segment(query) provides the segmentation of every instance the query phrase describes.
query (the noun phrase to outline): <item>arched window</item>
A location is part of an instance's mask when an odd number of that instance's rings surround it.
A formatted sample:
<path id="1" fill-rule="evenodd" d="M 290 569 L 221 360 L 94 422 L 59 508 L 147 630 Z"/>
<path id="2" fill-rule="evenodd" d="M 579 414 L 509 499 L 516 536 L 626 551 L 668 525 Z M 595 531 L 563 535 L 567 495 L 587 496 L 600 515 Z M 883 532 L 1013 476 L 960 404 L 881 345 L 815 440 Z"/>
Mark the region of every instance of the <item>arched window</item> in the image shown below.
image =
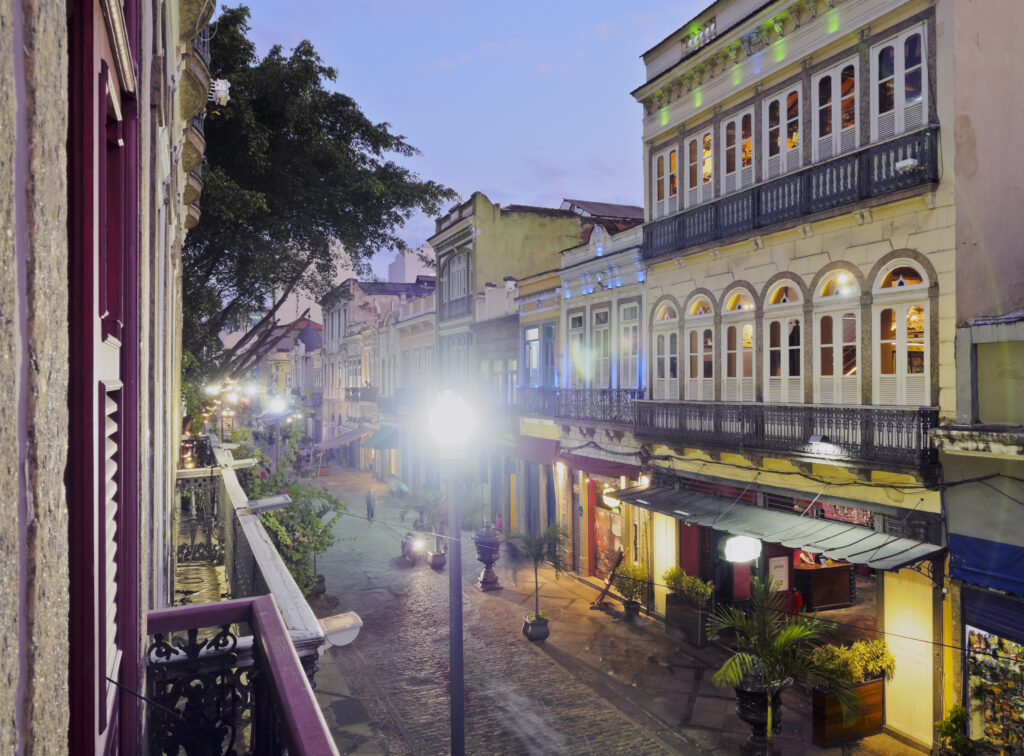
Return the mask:
<path id="1" fill-rule="evenodd" d="M 752 124 L 753 113 L 747 112 L 725 121 L 722 126 L 724 138 L 723 165 L 723 193 L 729 193 L 753 185 L 754 175 L 752 145 L 753 141 Z"/>
<path id="2" fill-rule="evenodd" d="M 769 402 L 803 402 L 802 368 L 803 364 L 803 322 L 800 289 L 791 282 L 782 282 L 775 286 L 768 295 L 765 316 L 765 342 L 767 346 L 767 360 L 765 366 L 765 399 Z"/>
<path id="3" fill-rule="evenodd" d="M 619 316 L 619 343 L 618 376 L 617 387 L 622 388 L 635 388 L 639 387 L 640 340 L 639 306 L 636 302 L 620 305 Z"/>
<path id="4" fill-rule="evenodd" d="M 877 405 L 929 405 L 929 305 L 927 295 L 928 279 L 917 266 L 907 261 L 897 261 L 887 266 L 880 273 L 873 292 L 874 342 L 874 370 L 873 400 Z"/>
<path id="5" fill-rule="evenodd" d="M 853 276 L 846 272 L 839 272 L 827 278 L 819 288 L 815 296 L 814 313 L 817 346 L 814 356 L 814 396 L 817 403 L 860 404 L 860 356 L 859 287 Z"/>
<path id="6" fill-rule="evenodd" d="M 754 401 L 754 395 L 754 305 L 752 297 L 745 290 L 739 290 L 725 298 L 726 304 L 722 319 L 722 334 L 724 349 L 723 358 L 723 387 L 722 396 L 725 401 Z"/>
<path id="7" fill-rule="evenodd" d="M 687 141 L 687 185 L 686 206 L 692 206 L 709 201 L 714 198 L 713 179 L 713 139 L 711 130 Z"/>
<path id="8" fill-rule="evenodd" d="M 667 303 L 660 306 L 655 315 L 654 334 L 654 379 L 652 385 L 654 399 L 667 400 L 675 400 L 679 399 L 678 360 L 679 348 L 678 313 L 675 307 Z"/>
<path id="9" fill-rule="evenodd" d="M 714 358 L 713 309 L 708 299 L 702 296 L 694 298 L 688 309 L 686 340 L 687 353 L 686 358 L 686 381 L 685 396 L 687 400 L 714 401 Z"/>
<path id="10" fill-rule="evenodd" d="M 765 146 L 764 179 L 770 179 L 788 171 L 797 170 L 800 166 L 800 97 L 799 90 L 794 90 L 787 93 L 772 97 L 765 102 L 765 118 L 764 122 Z"/>

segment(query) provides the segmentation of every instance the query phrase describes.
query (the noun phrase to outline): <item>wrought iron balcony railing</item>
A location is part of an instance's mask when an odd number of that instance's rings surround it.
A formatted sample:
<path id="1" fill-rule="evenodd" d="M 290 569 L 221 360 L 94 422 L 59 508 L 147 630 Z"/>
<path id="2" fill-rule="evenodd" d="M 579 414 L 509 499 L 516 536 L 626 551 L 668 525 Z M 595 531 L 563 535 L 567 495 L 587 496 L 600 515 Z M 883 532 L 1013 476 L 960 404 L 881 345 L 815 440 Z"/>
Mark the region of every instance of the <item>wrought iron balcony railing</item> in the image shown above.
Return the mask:
<path id="1" fill-rule="evenodd" d="M 793 456 L 888 464 L 900 467 L 920 468 L 937 464 L 937 452 L 928 438 L 928 429 L 938 426 L 938 409 L 933 407 L 911 408 L 867 406 L 802 405 L 759 403 L 636 401 L 635 435 L 655 441 L 707 445 L 715 448 L 786 453 Z"/>
<path id="2" fill-rule="evenodd" d="M 374 387 L 349 387 L 345 389 L 345 398 L 346 402 L 376 402 L 378 399 L 378 390 Z"/>
<path id="3" fill-rule="evenodd" d="M 205 124 L 206 111 L 202 110 L 190 119 L 191 124 L 201 136 L 205 136 L 204 130 Z"/>
<path id="4" fill-rule="evenodd" d="M 210 62 L 210 43 L 211 37 L 209 27 L 202 28 L 194 39 L 193 47 L 198 57 L 203 61 L 207 68 L 209 68 Z"/>
<path id="5" fill-rule="evenodd" d="M 635 422 L 636 401 L 645 397 L 645 389 L 589 389 L 567 388 L 518 388 L 517 393 L 517 405 L 521 413 L 559 418 L 631 425 Z"/>
<path id="6" fill-rule="evenodd" d="M 644 226 L 643 257 L 649 259 L 789 220 L 916 186 L 938 182 L 938 127 L 926 128 L 890 139 L 757 185 Z"/>
<path id="7" fill-rule="evenodd" d="M 338 754 L 272 595 L 178 607 L 148 613 L 148 633 L 153 637 L 146 653 L 150 752 L 162 754 L 247 752 L 259 756 L 285 753 L 300 754 Z M 250 629 L 252 636 L 240 636 L 239 625 Z"/>
<path id="8" fill-rule="evenodd" d="M 471 311 L 472 296 L 468 295 L 460 298 L 447 301 L 441 303 L 441 309 L 440 320 L 447 320 L 468 315 Z"/>

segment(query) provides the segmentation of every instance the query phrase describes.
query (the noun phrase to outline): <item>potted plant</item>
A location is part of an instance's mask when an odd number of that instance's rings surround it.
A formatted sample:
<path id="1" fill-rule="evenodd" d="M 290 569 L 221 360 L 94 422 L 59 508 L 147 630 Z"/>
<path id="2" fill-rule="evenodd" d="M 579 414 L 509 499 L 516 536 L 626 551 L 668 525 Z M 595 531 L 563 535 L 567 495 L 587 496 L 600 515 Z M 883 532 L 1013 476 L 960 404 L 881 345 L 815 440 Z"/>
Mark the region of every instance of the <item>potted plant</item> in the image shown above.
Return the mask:
<path id="1" fill-rule="evenodd" d="M 747 743 L 748 753 L 773 753 L 772 739 L 781 729 L 779 697 L 783 689 L 797 679 L 808 685 L 823 685 L 835 690 L 848 721 L 858 713 L 850 684 L 836 675 L 830 667 L 818 663 L 806 649 L 806 644 L 825 639 L 826 625 L 813 616 L 788 614 L 783 611 L 780 597 L 774 585 L 752 577 L 750 585 L 750 599 L 746 607 L 729 606 L 717 608 L 709 620 L 707 634 L 709 641 L 725 631 L 735 635 L 735 650 L 711 678 L 715 685 L 734 687 L 737 698 L 737 715 L 753 728 Z"/>
<path id="2" fill-rule="evenodd" d="M 539 610 L 539 566 L 546 560 L 550 561 L 557 576 L 562 570 L 560 555 L 561 548 L 568 537 L 566 529 L 556 524 L 553 524 L 536 536 L 522 531 L 509 535 L 508 542 L 514 547 L 508 551 L 517 564 L 529 563 L 533 567 L 535 587 L 535 612 L 524 618 L 523 633 L 530 641 L 542 641 L 549 636 L 548 617 Z"/>
<path id="3" fill-rule="evenodd" d="M 959 756 L 964 756 L 973 752 L 975 744 L 967 734 L 968 716 L 966 709 L 962 706 L 954 705 L 944 719 L 936 723 L 944 754 L 955 754 Z"/>
<path id="4" fill-rule="evenodd" d="M 614 577 L 614 586 L 623 600 L 625 618 L 631 620 L 639 614 L 641 603 L 646 603 L 649 589 L 649 585 L 647 569 L 643 565 L 626 560 L 616 571 Z"/>
<path id="5" fill-rule="evenodd" d="M 832 674 L 848 683 L 856 697 L 860 714 L 855 720 L 844 723 L 840 703 L 836 694 L 830 689 L 816 686 L 812 692 L 813 743 L 822 747 L 831 747 L 845 742 L 881 732 L 883 724 L 884 698 L 884 681 L 895 672 L 895 661 L 883 638 L 871 641 L 859 641 L 847 646 L 826 645 L 816 648 L 812 654 L 814 662 L 830 669 Z"/>
<path id="6" fill-rule="evenodd" d="M 704 581 L 689 575 L 678 566 L 673 566 L 663 574 L 663 580 L 670 591 L 666 597 L 665 626 L 667 633 L 698 647 L 705 647 L 707 640 L 707 623 L 713 609 L 713 601 L 714 585 L 712 581 Z"/>

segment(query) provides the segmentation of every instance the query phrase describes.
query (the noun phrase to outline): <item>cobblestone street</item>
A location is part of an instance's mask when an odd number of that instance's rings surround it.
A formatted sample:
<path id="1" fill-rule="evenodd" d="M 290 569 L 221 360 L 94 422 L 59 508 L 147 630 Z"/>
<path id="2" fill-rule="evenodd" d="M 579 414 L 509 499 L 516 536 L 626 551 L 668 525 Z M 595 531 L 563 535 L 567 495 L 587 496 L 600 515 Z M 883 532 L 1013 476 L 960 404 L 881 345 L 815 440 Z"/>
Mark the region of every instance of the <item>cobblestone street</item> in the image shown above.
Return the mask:
<path id="1" fill-rule="evenodd" d="M 463 543 L 466 711 L 466 751 L 471 754 L 584 754 L 737 753 L 749 730 L 736 716 L 733 691 L 712 686 L 709 674 L 723 656 L 717 649 L 695 649 L 666 637 L 660 623 L 642 617 L 634 623 L 622 621 L 617 601 L 608 612 L 588 609 L 597 589 L 565 574 L 556 581 L 550 569 L 542 575 L 541 602 L 551 618 L 551 637 L 543 643 L 531 644 L 521 634 L 522 618 L 532 600 L 532 578 L 525 569 L 518 576 L 501 561 L 497 569 L 504 590 L 483 594 L 473 585 L 480 568 L 470 539 Z M 399 540 L 407 528 L 399 519 L 400 503 L 367 475 L 344 471 L 322 480 L 350 506 L 339 524 L 340 541 L 319 561 L 318 570 L 326 576 L 327 596 L 312 603 L 319 616 L 354 609 L 366 623 L 353 645 L 330 650 L 321 660 L 317 681 L 318 697 L 341 753 L 444 754 L 449 750 L 448 651 L 448 572 L 435 572 L 422 562 L 411 567 L 399 556 Z M 797 693 L 787 693 L 781 744 L 783 754 L 841 753 L 811 747 L 809 703 Z M 912 752 L 887 736 L 876 736 L 852 752 L 863 754 L 907 754 Z M 368 486 L 379 492 L 375 522 L 368 525 L 363 504 Z"/>

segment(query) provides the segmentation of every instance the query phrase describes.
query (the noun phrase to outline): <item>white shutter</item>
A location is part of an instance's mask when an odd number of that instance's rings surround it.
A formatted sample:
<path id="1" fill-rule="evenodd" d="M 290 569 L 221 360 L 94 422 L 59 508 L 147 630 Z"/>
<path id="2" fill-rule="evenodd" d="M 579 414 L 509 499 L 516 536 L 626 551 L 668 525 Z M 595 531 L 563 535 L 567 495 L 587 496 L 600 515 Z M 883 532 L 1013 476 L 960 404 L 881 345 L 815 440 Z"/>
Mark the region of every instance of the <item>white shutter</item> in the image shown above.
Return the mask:
<path id="1" fill-rule="evenodd" d="M 117 527 L 120 496 L 119 486 L 120 474 L 119 433 L 118 420 L 119 416 L 117 399 L 119 391 L 104 394 L 104 435 L 103 468 L 104 494 L 102 504 L 102 534 L 104 539 L 103 576 L 105 599 L 105 651 L 106 674 L 113 676 L 119 662 L 117 637 L 118 583 L 117 565 L 118 561 L 117 547 L 118 537 Z"/>
<path id="2" fill-rule="evenodd" d="M 767 398 L 767 402 L 779 402 L 783 401 L 782 393 L 783 379 L 779 377 L 770 376 L 767 381 L 767 389 L 768 387 Z"/>
<path id="3" fill-rule="evenodd" d="M 803 401 L 801 378 L 799 377 L 790 377 L 786 379 L 787 387 L 785 401 L 793 403 L 802 403 Z"/>
<path id="4" fill-rule="evenodd" d="M 781 154 L 777 154 L 767 159 L 767 163 L 766 178 L 769 179 L 777 177 L 780 173 L 782 162 Z"/>
<path id="5" fill-rule="evenodd" d="M 923 125 L 924 121 L 924 100 L 920 100 L 904 108 L 904 124 L 903 131 L 908 131 L 914 129 Z"/>
<path id="6" fill-rule="evenodd" d="M 843 376 L 841 379 L 841 398 L 839 403 L 846 404 L 860 404 L 860 398 L 858 388 L 858 378 L 855 376 Z"/>
<path id="7" fill-rule="evenodd" d="M 687 380 L 686 394 L 686 398 L 692 400 L 696 400 L 700 399 L 699 391 L 700 387 L 700 380 L 695 378 L 691 378 Z"/>
<path id="8" fill-rule="evenodd" d="M 879 394 L 876 400 L 876 404 L 887 405 L 894 405 L 899 403 L 898 390 L 898 378 L 894 375 L 882 375 L 878 377 L 878 388 Z"/>
<path id="9" fill-rule="evenodd" d="M 831 376 L 821 376 L 819 379 L 819 397 L 818 402 L 828 404 L 836 403 L 834 383 L 835 379 Z"/>
<path id="10" fill-rule="evenodd" d="M 877 118 L 877 140 L 883 140 L 896 134 L 896 115 L 894 110 L 889 112 Z"/>
<path id="11" fill-rule="evenodd" d="M 740 386 L 740 401 L 751 402 L 754 400 L 754 379 L 751 377 L 745 377 L 741 379 Z"/>
<path id="12" fill-rule="evenodd" d="M 701 386 L 700 395 L 700 399 L 706 401 L 714 401 L 714 382 L 713 378 L 704 378 L 700 380 Z"/>
<path id="13" fill-rule="evenodd" d="M 906 376 L 906 399 L 905 404 L 910 405 L 922 406 L 927 404 L 927 388 L 924 374 Z"/>

